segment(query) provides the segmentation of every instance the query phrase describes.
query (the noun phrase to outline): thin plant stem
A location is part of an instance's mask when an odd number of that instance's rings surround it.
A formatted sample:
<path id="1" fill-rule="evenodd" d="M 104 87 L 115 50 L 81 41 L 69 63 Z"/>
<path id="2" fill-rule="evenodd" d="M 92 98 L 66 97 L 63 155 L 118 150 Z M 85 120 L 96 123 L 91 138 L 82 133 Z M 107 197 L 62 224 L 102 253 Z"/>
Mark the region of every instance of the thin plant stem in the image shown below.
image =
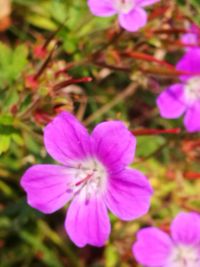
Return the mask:
<path id="1" fill-rule="evenodd" d="M 98 118 L 103 115 L 108 111 L 121 102 L 127 98 L 135 94 L 137 90 L 138 86 L 139 85 L 135 83 L 131 83 L 130 85 L 115 97 L 108 103 L 101 107 L 98 111 L 91 115 L 83 122 L 86 126 L 90 124 Z"/>

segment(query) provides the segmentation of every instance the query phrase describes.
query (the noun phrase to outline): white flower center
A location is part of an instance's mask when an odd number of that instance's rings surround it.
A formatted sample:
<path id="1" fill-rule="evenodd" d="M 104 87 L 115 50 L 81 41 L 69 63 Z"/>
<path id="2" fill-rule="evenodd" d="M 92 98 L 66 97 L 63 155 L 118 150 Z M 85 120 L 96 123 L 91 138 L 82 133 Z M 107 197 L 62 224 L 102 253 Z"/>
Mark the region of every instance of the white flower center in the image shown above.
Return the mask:
<path id="1" fill-rule="evenodd" d="M 67 169 L 67 173 L 72 179 L 68 185 L 70 191 L 71 190 L 75 195 L 79 194 L 81 200 L 88 202 L 91 197 L 101 195 L 105 192 L 107 183 L 107 172 L 105 168 L 102 164 L 101 162 L 94 158 L 91 158 L 80 162 L 77 162 L 74 166 L 70 168 L 68 167 Z"/>
<path id="2" fill-rule="evenodd" d="M 183 37 L 183 42 L 187 45 L 197 45 L 198 43 L 198 41 L 197 34 L 193 33 L 187 33 L 189 34 L 185 34 Z"/>
<path id="3" fill-rule="evenodd" d="M 175 247 L 174 247 L 168 260 L 166 267 L 200 267 L 200 252 L 197 247 L 190 246 L 184 245 L 179 245 Z"/>
<path id="4" fill-rule="evenodd" d="M 127 14 L 128 13 L 134 8 L 136 4 L 135 1 L 137 0 L 114 0 L 114 6 L 119 13 Z"/>
<path id="5" fill-rule="evenodd" d="M 188 80 L 185 86 L 185 97 L 187 101 L 191 102 L 195 102 L 199 100 L 200 100 L 200 76 L 196 76 Z"/>

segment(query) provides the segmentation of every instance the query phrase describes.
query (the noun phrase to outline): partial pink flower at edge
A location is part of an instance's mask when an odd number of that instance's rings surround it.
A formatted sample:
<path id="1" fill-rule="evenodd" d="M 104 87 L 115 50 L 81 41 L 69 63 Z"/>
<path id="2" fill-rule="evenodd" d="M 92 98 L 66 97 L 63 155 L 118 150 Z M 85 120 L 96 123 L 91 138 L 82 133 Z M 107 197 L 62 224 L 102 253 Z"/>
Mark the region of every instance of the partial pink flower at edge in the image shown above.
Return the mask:
<path id="1" fill-rule="evenodd" d="M 200 131 L 200 69 L 200 48 L 195 48 L 188 50 L 178 63 L 176 67 L 177 70 L 186 73 L 180 76 L 180 82 L 172 85 L 166 89 L 158 96 L 157 101 L 157 105 L 159 109 L 161 117 L 168 119 L 174 119 L 184 115 L 184 124 L 188 132 L 196 132 Z"/>
<path id="2" fill-rule="evenodd" d="M 135 219 L 147 213 L 150 205 L 150 200 L 152 193 L 152 189 L 148 181 L 144 175 L 136 170 L 127 167 L 132 161 L 135 153 L 136 141 L 134 137 L 121 121 L 111 121 L 98 124 L 90 135 L 85 128 L 74 116 L 67 112 L 63 112 L 47 125 L 44 131 L 44 142 L 48 153 L 62 165 L 41 164 L 30 167 L 24 174 L 21 180 L 21 185 L 27 193 L 27 201 L 30 206 L 44 213 L 52 213 L 63 207 L 69 201 L 71 201 L 67 214 L 65 222 L 65 227 L 68 234 L 71 239 L 77 246 L 82 247 L 88 244 L 95 246 L 103 246 L 109 237 L 110 231 L 110 223 L 108 213 L 108 209 L 121 219 L 127 221 Z"/>
<path id="3" fill-rule="evenodd" d="M 88 0 L 88 5 L 92 14 L 96 16 L 105 17 L 109 16 L 118 15 L 119 19 L 119 23 L 121 27 L 128 31 L 133 32 L 137 31 L 141 28 L 145 26 L 147 22 L 147 14 L 145 10 L 144 11 L 144 7 L 151 5 L 160 1 L 161 0 L 100 0 Z"/>
<path id="4" fill-rule="evenodd" d="M 181 37 L 181 42 L 185 45 L 186 49 L 187 50 L 195 48 L 199 48 L 198 47 L 200 44 L 200 30 L 199 26 L 195 25 L 197 24 L 192 24 L 188 27 L 187 31 L 189 32 L 183 34 Z"/>
<path id="5" fill-rule="evenodd" d="M 200 218 L 199 214 L 191 212 L 192 213 L 180 212 L 173 221 L 171 225 L 171 237 L 167 234 L 159 229 L 154 227 L 148 227 L 141 230 L 137 233 L 137 239 L 133 247 L 133 253 L 137 261 L 141 264 L 147 267 L 153 267 L 157 266 L 162 267 L 179 267 L 183 266 L 194 267 L 200 267 Z"/>

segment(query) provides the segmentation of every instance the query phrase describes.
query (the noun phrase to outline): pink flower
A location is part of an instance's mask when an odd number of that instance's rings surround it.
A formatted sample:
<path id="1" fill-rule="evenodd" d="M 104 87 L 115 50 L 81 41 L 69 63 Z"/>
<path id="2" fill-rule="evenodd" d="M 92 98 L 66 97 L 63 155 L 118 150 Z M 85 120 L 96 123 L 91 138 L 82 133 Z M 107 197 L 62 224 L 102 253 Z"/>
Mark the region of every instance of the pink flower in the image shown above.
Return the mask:
<path id="1" fill-rule="evenodd" d="M 47 125 L 44 131 L 44 140 L 45 146 L 49 154 L 62 165 L 36 165 L 28 169 L 22 177 L 21 184 L 27 194 L 28 204 L 34 208 L 44 213 L 52 213 L 64 206 L 67 202 L 71 200 L 65 222 L 65 227 L 68 234 L 71 239 L 77 246 L 82 247 L 88 244 L 96 246 L 103 246 L 109 236 L 110 230 L 110 225 L 107 208 L 109 209 L 117 216 L 123 220 L 131 220 L 139 217 L 145 214 L 149 208 L 152 189 L 144 175 L 138 171 L 127 167 L 132 161 L 135 152 L 136 142 L 134 137 L 127 129 L 121 121 L 115 121 L 103 122 L 96 126 L 90 136 L 86 130 L 73 115 L 63 112 Z"/>
<path id="2" fill-rule="evenodd" d="M 187 50 L 197 47 L 196 48 L 200 45 L 200 40 L 199 42 L 200 36 L 200 29 L 197 25 L 193 24 L 188 27 L 188 32 L 182 35 L 181 38 L 182 43 L 186 46 Z"/>
<path id="3" fill-rule="evenodd" d="M 147 14 L 143 7 L 145 7 L 160 1 L 161 0 L 88 0 L 88 5 L 92 13 L 96 16 L 105 17 L 114 15 L 118 14 L 119 16 L 119 22 L 122 28 L 126 29 L 128 31 L 133 32 L 137 31 L 142 27 L 146 25 L 147 21 Z"/>
<path id="4" fill-rule="evenodd" d="M 190 213 L 180 212 L 174 220 L 171 225 L 171 238 L 164 232 L 156 228 L 152 227 L 145 228 L 139 231 L 137 235 L 137 240 L 133 247 L 133 253 L 138 262 L 146 267 L 200 267 L 200 216 L 195 213 Z"/>
<path id="5" fill-rule="evenodd" d="M 200 69 L 200 48 L 194 48 L 189 50 L 188 50 L 182 58 L 178 63 L 176 67 L 177 71 L 185 72 L 185 74 L 180 76 L 180 82 L 172 85 L 162 92 L 157 99 L 157 103 L 160 113 L 163 118 L 172 119 L 178 118 L 184 114 L 184 124 L 188 132 L 195 132 L 200 131 Z"/>

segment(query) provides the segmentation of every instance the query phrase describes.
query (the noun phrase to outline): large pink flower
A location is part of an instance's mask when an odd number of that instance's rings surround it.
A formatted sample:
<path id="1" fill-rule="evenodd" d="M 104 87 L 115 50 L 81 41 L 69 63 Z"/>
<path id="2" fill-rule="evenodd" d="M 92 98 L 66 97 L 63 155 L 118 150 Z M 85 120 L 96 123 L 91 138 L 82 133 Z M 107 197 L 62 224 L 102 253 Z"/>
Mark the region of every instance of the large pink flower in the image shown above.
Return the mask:
<path id="1" fill-rule="evenodd" d="M 177 216 L 173 221 L 171 225 L 171 237 L 164 232 L 158 229 L 159 228 L 149 227 L 145 228 L 139 231 L 137 235 L 137 240 L 133 247 L 133 253 L 139 263 L 146 267 L 200 267 L 200 218 L 199 214 L 195 213 L 190 213 L 180 212 Z"/>
<path id="2" fill-rule="evenodd" d="M 117 216 L 123 220 L 131 220 L 139 217 L 145 214 L 149 208 L 152 189 L 144 175 L 138 171 L 126 166 L 132 162 L 136 145 L 135 139 L 122 122 L 118 121 L 103 122 L 96 126 L 90 136 L 86 130 L 73 115 L 63 112 L 54 119 L 44 130 L 44 140 L 46 148 L 49 154 L 63 165 L 36 165 L 28 169 L 22 177 L 21 184 L 27 194 L 29 205 L 44 213 L 50 213 L 54 212 L 65 205 L 68 201 L 72 200 L 67 213 L 65 224 L 65 228 L 73 242 L 78 246 L 82 247 L 88 244 L 96 246 L 103 246 L 109 236 L 110 230 L 110 225 L 107 208 L 109 209 Z"/>
<path id="3" fill-rule="evenodd" d="M 161 1 L 159 0 L 88 0 L 88 5 L 91 11 L 95 16 L 99 16 L 103 17 L 110 16 L 118 14 L 119 16 L 119 22 L 122 27 L 128 31 L 133 32 L 137 31 L 147 23 L 147 15 L 144 9 L 147 6 L 155 3 Z"/>

